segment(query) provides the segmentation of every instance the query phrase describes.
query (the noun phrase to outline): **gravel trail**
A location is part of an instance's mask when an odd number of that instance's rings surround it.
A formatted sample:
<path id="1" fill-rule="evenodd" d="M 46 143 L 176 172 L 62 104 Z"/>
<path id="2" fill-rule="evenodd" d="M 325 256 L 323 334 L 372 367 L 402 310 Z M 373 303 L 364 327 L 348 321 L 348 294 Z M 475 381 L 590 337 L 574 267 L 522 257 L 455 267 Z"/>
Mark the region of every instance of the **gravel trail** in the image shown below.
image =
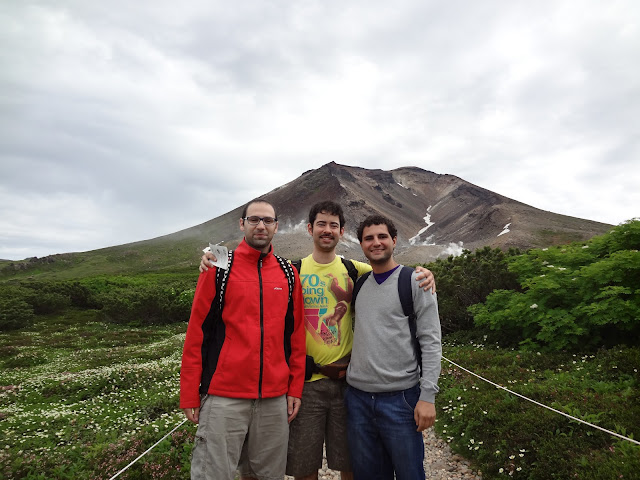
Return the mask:
<path id="1" fill-rule="evenodd" d="M 481 476 L 480 472 L 474 472 L 469 463 L 462 457 L 452 452 L 446 442 L 436 436 L 432 427 L 423 433 L 425 448 L 425 457 L 424 466 L 427 479 L 442 480 L 481 480 Z M 319 480 L 340 480 L 339 472 L 328 469 L 325 458 L 322 469 L 319 472 Z M 293 477 L 285 476 L 286 480 L 293 480 Z"/>

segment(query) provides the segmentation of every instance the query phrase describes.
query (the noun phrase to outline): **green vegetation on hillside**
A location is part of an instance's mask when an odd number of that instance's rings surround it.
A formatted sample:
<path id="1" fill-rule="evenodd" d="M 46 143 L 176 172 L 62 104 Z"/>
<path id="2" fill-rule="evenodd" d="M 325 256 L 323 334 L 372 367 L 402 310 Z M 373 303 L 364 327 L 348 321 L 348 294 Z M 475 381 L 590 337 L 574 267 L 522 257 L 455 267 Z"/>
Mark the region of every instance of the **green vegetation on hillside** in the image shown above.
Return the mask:
<path id="1" fill-rule="evenodd" d="M 71 307 L 82 309 L 98 309 L 98 318 L 109 322 L 132 325 L 167 324 L 188 320 L 197 278 L 195 273 L 180 275 L 152 274 L 110 277 L 102 276 L 73 281 L 26 280 L 4 284 L 0 293 L 0 331 L 22 328 L 30 325 L 37 315 L 60 313 Z"/>
<path id="2" fill-rule="evenodd" d="M 34 275 L 6 278 L 0 288 L 0 477 L 11 479 L 107 479 L 184 420 L 178 404 L 180 356 L 197 274 L 196 260 L 184 273 L 144 273 L 114 276 L 101 272 L 77 278 Z M 436 275 L 443 331 L 450 333 L 444 343 L 444 355 L 448 359 L 522 395 L 629 438 L 640 436 L 640 252 L 640 220 L 618 226 L 610 233 L 587 242 L 522 253 L 485 249 L 429 264 Z M 640 447 L 552 412 L 489 385 L 443 360 L 436 430 L 459 453 L 471 459 L 485 478 L 567 479 L 633 478 L 640 469 Z M 195 427 L 186 423 L 119 478 L 128 479 L 189 479 L 190 454 Z"/>
<path id="3" fill-rule="evenodd" d="M 615 228 L 608 234 L 593 238 L 589 242 L 529 251 L 525 254 L 509 258 L 509 271 L 516 275 L 523 291 L 497 290 L 488 296 L 485 303 L 476 305 L 469 310 L 474 314 L 476 327 L 491 329 L 490 338 L 504 345 L 518 345 L 523 348 L 551 351 L 562 349 L 585 351 L 622 344 L 637 345 L 640 340 L 640 221 L 629 221 Z"/>
<path id="4" fill-rule="evenodd" d="M 436 432 L 447 441 L 454 451 L 470 459 L 482 472 L 483 479 L 510 478 L 536 480 L 579 478 L 583 480 L 632 479 L 640 472 L 640 446 L 567 418 L 493 386 L 443 360 L 440 382 L 441 391 L 436 400 L 437 413 Z M 443 355 L 453 362 L 521 395 L 582 420 L 633 439 L 640 438 L 640 373 L 640 347 L 620 347 L 588 354 L 524 352 L 454 336 L 445 341 Z"/>
<path id="5" fill-rule="evenodd" d="M 170 242 L 161 238 L 150 241 L 95 250 L 87 252 L 58 254 L 40 258 L 33 258 L 20 261 L 9 261 L 0 263 L 0 279 L 11 279 L 18 280 L 35 278 L 50 280 L 74 280 L 101 275 L 131 275 L 149 273 L 181 273 L 192 274 L 196 272 L 202 247 L 206 243 L 202 241 L 186 240 Z"/>
<path id="6" fill-rule="evenodd" d="M 181 350 L 184 339 L 185 323 L 159 327 L 133 327 L 114 325 L 98 321 L 96 311 L 72 309 L 61 315 L 39 317 L 39 321 L 30 328 L 0 335 L 0 356 L 3 360 L 0 376 L 0 422 L 2 429 L 0 440 L 0 477 L 10 479 L 108 479 L 163 436 L 183 419 L 182 412 L 177 409 Z M 160 445 L 142 462 L 121 478 L 129 479 L 170 478 L 188 478 L 189 453 L 193 440 L 194 428 L 185 425 Z"/>
<path id="7" fill-rule="evenodd" d="M 183 421 L 183 413 L 178 409 L 179 369 L 185 322 L 164 326 L 130 327 L 98 321 L 96 311 L 70 310 L 61 315 L 42 316 L 31 328 L 0 334 L 0 355 L 3 360 L 0 376 L 0 477 L 10 479 L 108 479 Z M 495 388 L 443 361 L 436 430 L 457 452 L 472 460 L 485 479 L 502 478 L 513 472 L 513 477 L 530 479 L 569 478 L 594 479 L 613 478 L 612 473 L 631 479 L 640 468 L 640 447 L 569 420 Z M 633 438 L 640 430 L 639 378 L 640 348 L 619 348 L 582 355 L 566 353 L 540 354 L 474 343 L 461 337 L 444 342 L 445 357 L 515 391 L 577 417 Z M 184 424 L 119 478 L 127 479 L 188 479 L 194 425 Z"/>

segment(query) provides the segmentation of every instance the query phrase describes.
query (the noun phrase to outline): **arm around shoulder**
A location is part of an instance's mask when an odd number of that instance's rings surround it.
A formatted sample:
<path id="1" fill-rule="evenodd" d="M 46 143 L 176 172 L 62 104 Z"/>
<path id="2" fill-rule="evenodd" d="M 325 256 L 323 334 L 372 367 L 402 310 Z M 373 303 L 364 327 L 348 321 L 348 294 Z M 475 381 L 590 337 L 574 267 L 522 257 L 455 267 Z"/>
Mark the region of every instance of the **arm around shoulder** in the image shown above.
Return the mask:
<path id="1" fill-rule="evenodd" d="M 441 339 L 441 329 L 438 311 L 437 294 L 426 295 L 417 288 L 417 293 L 414 289 L 414 308 L 416 315 L 416 330 L 420 347 L 422 359 L 422 375 L 420 383 L 421 389 L 420 400 L 432 403 L 435 403 L 435 396 L 439 390 L 438 385 L 438 380 L 441 369 L 442 348 Z"/>

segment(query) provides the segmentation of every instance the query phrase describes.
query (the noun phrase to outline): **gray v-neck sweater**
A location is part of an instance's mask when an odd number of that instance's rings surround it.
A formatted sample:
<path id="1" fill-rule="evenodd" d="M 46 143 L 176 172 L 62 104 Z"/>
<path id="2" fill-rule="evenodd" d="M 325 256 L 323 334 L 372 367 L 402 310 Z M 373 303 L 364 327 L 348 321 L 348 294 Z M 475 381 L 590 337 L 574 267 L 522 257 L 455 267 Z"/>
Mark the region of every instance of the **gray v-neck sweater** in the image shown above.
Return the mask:
<path id="1" fill-rule="evenodd" d="M 410 333 L 408 319 L 403 313 L 399 297 L 397 284 L 400 271 L 399 267 L 379 286 L 373 275 L 368 276 L 356 298 L 354 339 L 351 359 L 347 374 L 347 382 L 355 388 L 369 392 L 386 392 L 404 390 L 414 386 L 419 382 L 421 390 L 420 399 L 434 404 L 435 395 L 438 391 L 437 383 L 441 367 L 441 334 L 436 295 L 422 290 L 415 279 L 416 273 L 412 275 L 412 289 L 414 309 L 417 317 L 417 330 L 422 356 L 422 378 L 420 378 Z"/>

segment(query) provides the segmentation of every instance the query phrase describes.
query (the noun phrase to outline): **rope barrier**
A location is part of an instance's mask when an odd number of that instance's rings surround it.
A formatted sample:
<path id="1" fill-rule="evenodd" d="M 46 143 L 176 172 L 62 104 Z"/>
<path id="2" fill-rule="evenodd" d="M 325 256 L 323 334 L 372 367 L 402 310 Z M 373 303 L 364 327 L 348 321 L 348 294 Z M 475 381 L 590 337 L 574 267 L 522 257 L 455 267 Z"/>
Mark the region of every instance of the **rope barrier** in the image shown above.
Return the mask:
<path id="1" fill-rule="evenodd" d="M 154 448 L 166 438 L 170 435 L 187 421 L 186 417 L 182 422 L 177 425 L 168 433 L 152 446 L 144 452 L 113 476 L 108 480 L 113 480 L 116 478 L 128 469 L 140 459 Z"/>
<path id="2" fill-rule="evenodd" d="M 454 365 L 464 371 L 498 388 L 506 391 L 521 398 L 559 414 L 578 422 L 582 423 L 607 433 L 618 438 L 629 441 L 638 445 L 640 445 L 640 441 L 635 440 L 624 436 L 612 431 L 603 428 L 575 417 L 531 399 L 516 392 L 512 391 L 481 376 L 463 367 L 443 356 L 442 357 L 443 359 Z"/>
<path id="3" fill-rule="evenodd" d="M 463 367 L 442 355 L 443 359 L 460 369 L 496 387 L 530 402 L 566 417 L 577 422 L 582 423 L 591 427 L 602 431 L 618 438 L 629 441 L 640 446 L 640 442 L 603 428 L 548 406 L 527 397 L 489 380 Z M 186 422 L 188 419 L 184 419 L 162 438 L 135 459 L 108 480 L 114 480 L 133 465 Z"/>

